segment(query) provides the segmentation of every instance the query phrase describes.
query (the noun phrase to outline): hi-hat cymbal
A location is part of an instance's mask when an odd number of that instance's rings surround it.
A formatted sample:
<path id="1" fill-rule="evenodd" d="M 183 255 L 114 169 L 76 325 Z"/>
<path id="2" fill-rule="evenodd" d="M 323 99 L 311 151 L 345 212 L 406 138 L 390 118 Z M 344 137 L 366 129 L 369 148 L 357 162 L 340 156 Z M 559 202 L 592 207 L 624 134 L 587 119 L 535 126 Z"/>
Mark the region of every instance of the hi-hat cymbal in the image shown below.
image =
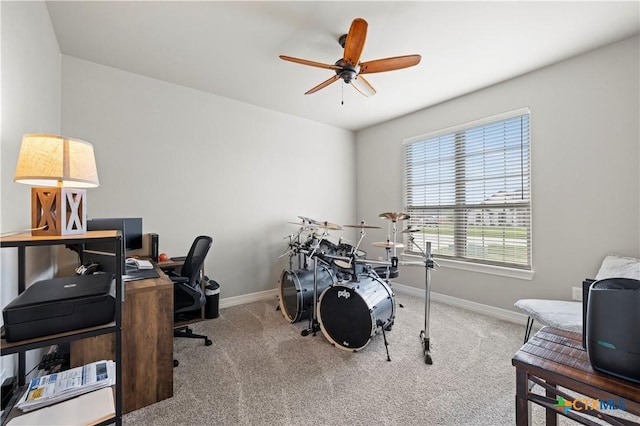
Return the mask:
<path id="1" fill-rule="evenodd" d="M 385 242 L 375 242 L 371 244 L 374 246 L 384 248 L 403 248 L 404 246 L 405 245 L 401 243 Z"/>
<path id="2" fill-rule="evenodd" d="M 286 223 L 293 224 L 299 226 L 306 227 L 310 227 L 317 228 L 317 225 L 312 224 L 304 222 L 290 222 L 290 221 Z"/>
<path id="3" fill-rule="evenodd" d="M 398 212 L 384 212 L 386 213 L 380 213 L 379 218 L 384 219 L 388 219 L 392 221 L 393 222 L 395 222 L 399 220 L 405 220 L 410 218 L 410 215 L 406 213 Z"/>
<path id="4" fill-rule="evenodd" d="M 317 224 L 318 222 L 313 219 L 306 217 L 302 216 L 298 216 L 302 221 L 307 223 L 310 224 Z"/>
<path id="5" fill-rule="evenodd" d="M 381 227 L 379 226 L 370 225 L 363 223 L 362 223 L 358 225 L 343 225 L 344 227 L 355 228 L 366 228 L 377 229 L 381 229 Z"/>
<path id="6" fill-rule="evenodd" d="M 420 232 L 423 230 L 419 228 L 409 228 L 402 231 L 400 232 L 403 233 L 411 233 Z"/>
<path id="7" fill-rule="evenodd" d="M 341 226 L 333 223 L 330 223 L 326 221 L 322 222 L 316 222 L 314 225 L 320 228 L 322 228 L 332 230 L 341 230 L 342 228 Z"/>

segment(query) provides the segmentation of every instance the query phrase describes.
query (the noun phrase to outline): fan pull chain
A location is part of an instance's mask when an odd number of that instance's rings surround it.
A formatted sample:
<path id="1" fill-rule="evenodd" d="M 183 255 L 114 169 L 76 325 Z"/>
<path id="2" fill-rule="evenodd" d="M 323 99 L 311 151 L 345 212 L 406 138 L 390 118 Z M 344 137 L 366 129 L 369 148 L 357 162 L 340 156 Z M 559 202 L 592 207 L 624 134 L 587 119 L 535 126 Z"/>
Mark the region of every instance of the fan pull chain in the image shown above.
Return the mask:
<path id="1" fill-rule="evenodd" d="M 341 105 L 344 105 L 344 84 L 346 83 L 342 82 L 341 87 Z"/>

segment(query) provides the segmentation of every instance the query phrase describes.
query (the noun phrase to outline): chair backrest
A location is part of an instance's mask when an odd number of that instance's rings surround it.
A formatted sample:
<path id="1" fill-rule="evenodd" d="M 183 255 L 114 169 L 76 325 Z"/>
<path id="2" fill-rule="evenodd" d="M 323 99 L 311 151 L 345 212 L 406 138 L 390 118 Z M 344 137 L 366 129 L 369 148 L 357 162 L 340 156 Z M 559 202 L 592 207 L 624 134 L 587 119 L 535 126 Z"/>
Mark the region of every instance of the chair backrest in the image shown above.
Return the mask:
<path id="1" fill-rule="evenodd" d="M 206 236 L 199 236 L 195 238 L 189 251 L 182 267 L 180 275 L 189 278 L 189 285 L 195 286 L 203 263 L 213 243 L 212 237 Z"/>

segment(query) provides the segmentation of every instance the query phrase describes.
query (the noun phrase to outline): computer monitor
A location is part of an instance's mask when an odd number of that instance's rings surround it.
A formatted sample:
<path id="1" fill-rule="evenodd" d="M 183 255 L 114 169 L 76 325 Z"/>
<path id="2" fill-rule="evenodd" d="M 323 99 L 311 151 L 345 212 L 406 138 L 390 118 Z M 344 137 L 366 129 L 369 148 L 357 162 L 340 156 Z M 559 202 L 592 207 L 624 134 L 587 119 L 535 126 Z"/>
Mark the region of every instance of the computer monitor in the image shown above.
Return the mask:
<path id="1" fill-rule="evenodd" d="M 122 265 L 122 272 L 126 271 L 125 265 L 126 251 L 137 250 L 142 248 L 142 218 L 95 218 L 87 221 L 87 231 L 108 230 L 117 230 L 121 231 L 123 242 Z M 84 244 L 81 257 L 84 264 L 92 262 L 96 262 L 100 264 L 100 269 L 107 272 L 115 272 L 115 265 L 112 259 L 115 255 L 113 242 L 101 242 L 95 241 Z"/>
<path id="2" fill-rule="evenodd" d="M 122 234 L 125 250 L 131 251 L 143 248 L 142 218 L 95 218 L 87 221 L 87 231 L 106 230 L 120 230 Z M 96 246 L 100 246 L 99 242 Z M 113 251 L 111 249 L 107 251 Z"/>

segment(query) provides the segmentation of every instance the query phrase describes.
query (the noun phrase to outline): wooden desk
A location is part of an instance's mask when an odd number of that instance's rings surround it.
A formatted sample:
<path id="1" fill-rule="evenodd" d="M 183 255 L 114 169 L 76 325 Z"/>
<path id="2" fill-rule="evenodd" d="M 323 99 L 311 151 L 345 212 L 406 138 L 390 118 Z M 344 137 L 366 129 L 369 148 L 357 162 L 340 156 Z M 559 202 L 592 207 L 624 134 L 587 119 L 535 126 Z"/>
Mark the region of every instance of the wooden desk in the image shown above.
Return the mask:
<path id="1" fill-rule="evenodd" d="M 173 283 L 156 267 L 160 277 L 129 282 L 125 283 L 125 300 L 122 313 L 122 370 L 123 414 L 171 397 L 173 392 Z M 71 367 L 77 366 L 102 359 L 112 359 L 114 348 L 114 340 L 109 334 L 75 341 L 71 345 Z"/>
<path id="2" fill-rule="evenodd" d="M 611 422 L 611 418 L 621 421 L 616 413 L 623 410 L 640 417 L 640 385 L 596 371 L 592 368 L 586 352 L 582 346 L 582 334 L 565 331 L 550 327 L 543 327 L 513 356 L 512 363 L 516 368 L 516 424 L 519 426 L 530 425 L 530 401 L 546 408 L 546 425 L 557 425 L 557 414 L 562 414 L 583 424 L 596 424 L 587 416 L 594 416 L 600 419 Z M 546 391 L 544 396 L 532 393 L 529 386 L 529 381 L 539 384 Z M 557 387 L 568 389 L 585 396 L 577 399 Z M 560 397 L 565 399 L 567 406 L 563 407 L 559 406 Z M 622 424 L 640 424 L 622 420 Z"/>

